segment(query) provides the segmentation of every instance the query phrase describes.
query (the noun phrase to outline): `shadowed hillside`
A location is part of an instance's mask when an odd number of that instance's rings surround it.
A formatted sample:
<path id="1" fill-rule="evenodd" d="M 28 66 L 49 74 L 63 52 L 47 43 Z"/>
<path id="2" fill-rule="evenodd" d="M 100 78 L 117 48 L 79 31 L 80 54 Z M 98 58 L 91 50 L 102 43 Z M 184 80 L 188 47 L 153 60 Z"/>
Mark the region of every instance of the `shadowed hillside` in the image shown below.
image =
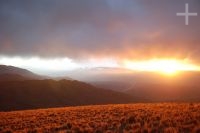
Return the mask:
<path id="1" fill-rule="evenodd" d="M 0 82 L 3 81 L 19 81 L 30 80 L 30 78 L 26 77 L 16 74 L 1 74 L 0 77 Z"/>
<path id="2" fill-rule="evenodd" d="M 88 84 L 82 82 L 67 80 L 53 81 L 55 80 L 29 80 L 25 81 L 10 81 L 0 82 L 0 111 L 17 110 L 40 108 L 57 107 L 64 106 L 83 105 L 98 104 L 121 103 L 128 103 L 132 101 L 132 99 L 129 95 L 118 92 L 116 92 L 109 90 L 99 89 L 92 86 Z"/>
<path id="3" fill-rule="evenodd" d="M 24 79 L 22 80 L 29 79 L 44 79 L 48 77 L 38 75 L 34 73 L 32 73 L 32 72 L 25 69 L 20 68 L 12 66 L 0 65 L 0 81 L 3 80 L 16 80 L 20 79 L 18 80 Z"/>

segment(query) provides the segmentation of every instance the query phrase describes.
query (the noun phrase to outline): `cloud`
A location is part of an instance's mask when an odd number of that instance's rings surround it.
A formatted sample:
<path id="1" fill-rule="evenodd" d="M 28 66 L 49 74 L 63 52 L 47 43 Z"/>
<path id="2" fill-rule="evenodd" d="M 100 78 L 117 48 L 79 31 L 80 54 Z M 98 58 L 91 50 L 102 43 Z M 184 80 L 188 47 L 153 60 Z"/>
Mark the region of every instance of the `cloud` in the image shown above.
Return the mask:
<path id="1" fill-rule="evenodd" d="M 112 57 L 120 59 L 126 58 L 135 59 L 144 59 L 156 57 L 190 58 L 197 62 L 199 61 L 200 57 L 199 53 L 200 47 L 200 37 L 199 39 L 200 29 L 199 25 L 200 21 L 200 2 L 197 0 L 184 0 L 186 1 L 176 0 L 161 1 L 153 0 L 95 0 L 42 0 L 33 0 L 29 1 L 23 0 L 16 1 L 8 0 L 0 0 L 0 54 L 4 56 L 20 56 L 24 57 L 35 56 L 50 58 L 64 57 L 68 57 L 75 60 L 79 60 L 97 57 Z M 177 17 L 175 13 L 184 11 L 185 2 L 189 3 L 189 10 L 192 12 L 198 12 L 198 17 L 190 17 L 189 26 L 184 26 L 184 17 Z"/>

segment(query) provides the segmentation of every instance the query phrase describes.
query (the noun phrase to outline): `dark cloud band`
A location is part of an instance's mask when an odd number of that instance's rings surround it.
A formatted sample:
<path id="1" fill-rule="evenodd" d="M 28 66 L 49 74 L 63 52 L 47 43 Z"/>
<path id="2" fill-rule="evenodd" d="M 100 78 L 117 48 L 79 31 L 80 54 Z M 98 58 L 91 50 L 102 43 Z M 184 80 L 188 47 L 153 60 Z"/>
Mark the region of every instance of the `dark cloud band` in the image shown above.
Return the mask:
<path id="1" fill-rule="evenodd" d="M 200 37 L 199 39 L 200 29 L 199 25 L 200 21 L 200 16 L 196 17 L 192 17 L 189 26 L 184 26 L 184 18 L 176 16 L 176 13 L 184 11 L 184 6 L 185 2 L 189 3 L 190 9 L 191 11 L 200 13 L 200 4 L 198 0 L 187 1 L 173 0 L 160 1 L 154 0 L 94 0 L 41 0 L 33 0 L 29 1 L 23 0 L 14 1 L 10 0 L 0 0 L 0 54 L 7 56 L 31 56 L 54 57 L 66 57 L 77 59 L 99 56 L 113 56 L 119 58 L 136 58 L 134 59 L 157 57 L 171 57 L 184 58 L 188 57 L 198 61 L 200 56 L 198 51 L 200 50 Z"/>

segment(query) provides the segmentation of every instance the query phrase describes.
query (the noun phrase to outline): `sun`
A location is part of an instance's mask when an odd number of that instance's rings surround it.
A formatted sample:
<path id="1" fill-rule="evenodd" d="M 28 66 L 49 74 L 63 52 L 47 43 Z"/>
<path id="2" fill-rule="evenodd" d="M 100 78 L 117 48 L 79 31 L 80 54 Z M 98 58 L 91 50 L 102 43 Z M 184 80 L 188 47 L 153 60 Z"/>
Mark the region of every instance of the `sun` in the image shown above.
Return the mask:
<path id="1" fill-rule="evenodd" d="M 180 71 L 199 71 L 200 69 L 200 67 L 196 65 L 192 64 L 190 64 L 187 60 L 183 60 L 167 59 L 151 59 L 153 60 L 139 61 L 135 61 L 125 60 L 123 63 L 125 68 L 126 68 L 137 71 L 144 71 L 157 72 L 162 73 L 168 75 L 173 75 Z"/>

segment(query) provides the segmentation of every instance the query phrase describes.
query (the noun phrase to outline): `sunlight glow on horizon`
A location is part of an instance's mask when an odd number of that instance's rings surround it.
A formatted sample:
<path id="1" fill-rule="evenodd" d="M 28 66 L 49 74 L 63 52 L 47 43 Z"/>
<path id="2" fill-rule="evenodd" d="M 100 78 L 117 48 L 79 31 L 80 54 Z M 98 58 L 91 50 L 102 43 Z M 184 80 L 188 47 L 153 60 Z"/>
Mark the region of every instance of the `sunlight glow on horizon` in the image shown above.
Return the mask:
<path id="1" fill-rule="evenodd" d="M 125 60 L 123 63 L 125 68 L 132 70 L 139 71 L 159 72 L 162 73 L 169 75 L 173 75 L 180 71 L 200 71 L 200 67 L 196 65 L 192 64 L 185 60 L 167 59 L 151 59 L 153 60 L 141 61 L 135 61 Z"/>
<path id="2" fill-rule="evenodd" d="M 41 73 L 42 69 L 44 71 L 68 71 L 77 69 L 81 68 L 85 68 L 102 67 L 118 67 L 118 64 L 112 59 L 89 59 L 85 61 L 81 61 L 79 62 L 72 59 L 66 57 L 64 58 L 56 58 L 48 59 L 36 57 L 25 58 L 21 57 L 6 57 L 0 56 L 0 64 L 5 65 L 9 65 L 17 67 L 25 68 L 31 70 L 39 70 Z"/>
<path id="3" fill-rule="evenodd" d="M 0 56 L 0 64 L 5 65 L 9 65 L 13 66 L 27 69 L 37 73 L 44 74 L 49 74 L 54 72 L 71 71 L 79 69 L 84 69 L 100 67 L 117 68 L 124 68 L 133 71 L 153 72 L 157 72 L 162 73 L 168 75 L 173 75 L 181 71 L 200 71 L 200 66 L 193 64 L 190 63 L 189 60 L 166 59 L 162 59 L 140 60 L 124 60 L 121 62 L 111 58 L 95 58 L 84 60 L 76 61 L 72 59 L 66 57 L 64 58 L 56 58 L 48 59 L 36 57 L 25 58 L 21 57 L 10 57 Z"/>
<path id="4" fill-rule="evenodd" d="M 69 70 L 73 69 L 78 67 L 77 64 L 72 62 L 73 61 L 68 58 L 56 59 L 42 59 L 38 57 L 25 58 L 17 57 L 0 57 L 0 64 L 9 65 L 19 67 L 32 69 L 43 69 L 55 71 L 56 70 L 65 70 L 67 68 Z"/>

